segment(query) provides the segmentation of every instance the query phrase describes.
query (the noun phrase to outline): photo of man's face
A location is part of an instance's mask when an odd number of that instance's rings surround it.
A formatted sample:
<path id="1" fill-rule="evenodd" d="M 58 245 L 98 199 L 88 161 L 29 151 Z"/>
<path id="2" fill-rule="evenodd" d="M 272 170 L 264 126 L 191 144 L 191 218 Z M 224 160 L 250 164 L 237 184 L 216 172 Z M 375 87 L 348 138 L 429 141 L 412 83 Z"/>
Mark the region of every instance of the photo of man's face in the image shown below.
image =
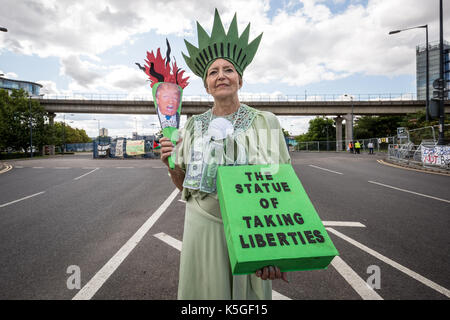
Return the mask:
<path id="1" fill-rule="evenodd" d="M 180 103 L 180 98 L 181 94 L 180 89 L 176 84 L 172 83 L 162 83 L 157 87 L 156 94 L 156 101 L 158 109 L 162 114 L 168 116 L 172 116 L 176 114 Z"/>

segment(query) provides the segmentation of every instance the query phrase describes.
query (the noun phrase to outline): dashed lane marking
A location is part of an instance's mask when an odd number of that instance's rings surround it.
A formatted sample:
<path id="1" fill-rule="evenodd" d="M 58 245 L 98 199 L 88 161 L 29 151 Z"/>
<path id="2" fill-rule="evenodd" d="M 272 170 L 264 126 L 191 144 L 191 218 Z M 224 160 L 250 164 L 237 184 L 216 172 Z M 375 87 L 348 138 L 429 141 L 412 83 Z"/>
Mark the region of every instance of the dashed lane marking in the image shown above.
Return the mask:
<path id="1" fill-rule="evenodd" d="M 36 193 L 19 199 L 3 204 L 0 205 L 0 208 L 5 207 L 12 204 L 28 199 L 42 194 L 46 192 L 44 191 L 42 192 Z"/>
<path id="2" fill-rule="evenodd" d="M 100 168 L 96 168 L 93 170 L 89 171 L 89 172 L 82 175 L 78 177 L 74 178 L 74 180 L 78 180 L 84 177 L 85 176 L 86 176 L 94 172 Z"/>
<path id="3" fill-rule="evenodd" d="M 322 170 L 337 174 L 342 175 L 344 174 L 342 173 L 328 169 L 320 167 L 313 165 L 308 165 L 311 167 Z"/>

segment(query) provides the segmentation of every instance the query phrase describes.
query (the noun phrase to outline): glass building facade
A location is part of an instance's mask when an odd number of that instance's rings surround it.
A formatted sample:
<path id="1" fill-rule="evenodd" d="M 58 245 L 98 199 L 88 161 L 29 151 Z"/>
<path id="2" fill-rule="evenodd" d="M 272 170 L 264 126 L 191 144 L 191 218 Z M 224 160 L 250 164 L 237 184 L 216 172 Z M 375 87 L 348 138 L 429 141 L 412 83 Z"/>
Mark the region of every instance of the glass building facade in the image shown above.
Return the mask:
<path id="1" fill-rule="evenodd" d="M 417 100 L 426 100 L 426 45 L 416 47 L 416 76 Z M 440 68 L 439 53 L 440 53 L 439 46 L 439 42 L 434 43 L 429 43 L 429 49 L 428 47 L 429 55 L 429 91 L 430 99 L 433 98 L 433 82 L 440 77 L 439 66 Z M 450 59 L 449 57 L 450 43 L 444 40 L 444 78 L 446 81 L 446 88 L 450 90 L 450 80 L 449 63 Z M 449 98 L 449 93 L 447 93 L 447 98 Z"/>
<path id="2" fill-rule="evenodd" d="M 35 83 L 27 81 L 23 81 L 11 79 L 0 77 L 0 89 L 5 89 L 9 91 L 11 91 L 14 89 L 18 89 L 16 90 L 22 89 L 26 91 L 29 95 L 34 96 L 39 96 L 42 85 Z"/>

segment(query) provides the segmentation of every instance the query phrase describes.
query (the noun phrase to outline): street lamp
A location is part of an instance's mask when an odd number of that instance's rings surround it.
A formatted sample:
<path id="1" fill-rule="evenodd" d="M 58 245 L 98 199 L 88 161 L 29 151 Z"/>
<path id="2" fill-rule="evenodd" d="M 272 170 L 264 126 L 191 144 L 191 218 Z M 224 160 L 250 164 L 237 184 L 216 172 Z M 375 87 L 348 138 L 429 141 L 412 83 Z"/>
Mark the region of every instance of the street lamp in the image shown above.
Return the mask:
<path id="1" fill-rule="evenodd" d="M 428 34 L 428 26 L 427 24 L 425 25 L 419 26 L 398 30 L 390 31 L 389 34 L 390 35 L 402 32 L 407 30 L 419 28 L 425 28 L 426 32 L 426 119 L 428 122 L 429 118 L 429 55 Z"/>
<path id="2" fill-rule="evenodd" d="M 5 32 L 9 31 L 6 29 L 8 28 L 1 27 L 0 26 L 0 31 Z"/>
<path id="3" fill-rule="evenodd" d="M 94 119 L 96 118 L 92 119 L 98 121 L 98 136 L 100 136 L 100 120 L 98 119 Z"/>
<path id="4" fill-rule="evenodd" d="M 34 157 L 33 156 L 33 151 L 32 134 L 32 117 L 31 100 L 31 95 L 29 95 L 29 113 L 30 131 L 30 158 Z"/>

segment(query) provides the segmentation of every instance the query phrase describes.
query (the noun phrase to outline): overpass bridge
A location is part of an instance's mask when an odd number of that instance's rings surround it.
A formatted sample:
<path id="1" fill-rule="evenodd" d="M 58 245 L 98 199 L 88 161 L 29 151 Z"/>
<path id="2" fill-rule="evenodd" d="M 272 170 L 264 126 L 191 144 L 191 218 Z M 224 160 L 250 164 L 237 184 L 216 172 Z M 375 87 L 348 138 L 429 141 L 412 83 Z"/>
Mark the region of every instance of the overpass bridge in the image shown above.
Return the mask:
<path id="1" fill-rule="evenodd" d="M 287 96 L 265 99 L 261 96 L 245 97 L 240 97 L 241 102 L 263 111 L 269 111 L 279 116 L 334 116 L 337 141 L 342 140 L 342 121 L 350 122 L 353 116 L 376 115 L 403 115 L 424 110 L 426 101 L 408 98 L 404 99 L 404 95 L 392 98 L 373 95 L 357 99 L 353 96 L 344 100 L 341 95 L 336 99 L 334 95 L 326 100 L 322 96 L 301 100 L 296 96 L 291 98 Z M 67 97 L 39 98 L 40 103 L 50 114 L 51 124 L 56 113 L 87 113 L 110 114 L 156 114 L 154 105 L 151 96 L 145 98 L 123 99 L 116 96 L 106 95 L 77 98 Z M 182 113 L 189 117 L 196 114 L 200 114 L 211 108 L 213 101 L 211 97 L 191 96 L 184 96 Z M 351 140 L 351 126 L 346 126 L 345 140 Z M 445 100 L 446 113 L 450 113 L 450 100 Z"/>

